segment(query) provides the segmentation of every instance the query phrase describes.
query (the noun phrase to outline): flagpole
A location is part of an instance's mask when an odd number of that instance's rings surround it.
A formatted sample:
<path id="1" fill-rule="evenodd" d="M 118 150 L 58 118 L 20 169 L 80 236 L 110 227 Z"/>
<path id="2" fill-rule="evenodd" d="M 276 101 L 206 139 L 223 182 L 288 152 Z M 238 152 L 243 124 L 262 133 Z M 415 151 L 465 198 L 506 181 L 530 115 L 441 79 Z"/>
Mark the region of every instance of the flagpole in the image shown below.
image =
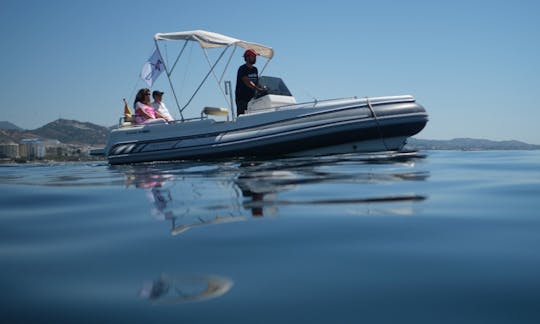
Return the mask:
<path id="1" fill-rule="evenodd" d="M 182 109 L 180 109 L 180 106 L 174 89 L 167 66 L 163 60 L 163 63 L 170 87 L 173 94 L 174 99 L 181 116 L 181 120 L 183 123 L 184 119 L 182 112 Z M 154 39 L 156 48 L 161 58 L 163 58 L 163 56 L 161 54 L 161 52 L 156 39 Z"/>

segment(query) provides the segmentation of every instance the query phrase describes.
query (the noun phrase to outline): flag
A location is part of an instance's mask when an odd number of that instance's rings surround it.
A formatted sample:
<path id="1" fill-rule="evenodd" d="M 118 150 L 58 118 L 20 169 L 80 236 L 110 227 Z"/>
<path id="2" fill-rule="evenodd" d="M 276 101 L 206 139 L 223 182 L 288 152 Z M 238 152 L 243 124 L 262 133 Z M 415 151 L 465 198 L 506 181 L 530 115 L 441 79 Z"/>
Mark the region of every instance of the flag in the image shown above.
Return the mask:
<path id="1" fill-rule="evenodd" d="M 143 66 L 140 74 L 140 78 L 146 82 L 149 87 L 151 87 L 157 78 L 161 73 L 164 69 L 164 65 L 158 50 L 156 49 L 152 55 Z"/>
<path id="2" fill-rule="evenodd" d="M 124 100 L 124 117 L 128 118 L 132 116 L 132 115 L 127 102 L 124 97 L 123 102 Z"/>
<path id="3" fill-rule="evenodd" d="M 127 102 L 125 98 L 123 98 L 124 104 L 124 122 L 128 123 L 136 121 L 134 119 L 134 117 L 131 112 Z"/>

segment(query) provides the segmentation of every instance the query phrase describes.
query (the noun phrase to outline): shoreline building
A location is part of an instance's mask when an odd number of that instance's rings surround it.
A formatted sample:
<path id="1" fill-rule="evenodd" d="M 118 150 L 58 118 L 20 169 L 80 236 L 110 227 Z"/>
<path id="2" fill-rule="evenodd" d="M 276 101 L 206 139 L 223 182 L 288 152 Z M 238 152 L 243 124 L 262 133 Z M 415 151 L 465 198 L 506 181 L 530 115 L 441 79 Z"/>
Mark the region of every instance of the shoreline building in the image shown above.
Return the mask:
<path id="1" fill-rule="evenodd" d="M 19 151 L 19 144 L 12 142 L 8 143 L 0 143 L 0 158 L 6 158 L 15 159 L 20 158 Z"/>
<path id="2" fill-rule="evenodd" d="M 19 148 L 20 153 L 20 157 L 32 160 L 33 159 L 43 159 L 46 153 L 45 144 L 42 139 L 38 138 L 32 138 L 26 139 L 21 140 L 20 149 Z"/>

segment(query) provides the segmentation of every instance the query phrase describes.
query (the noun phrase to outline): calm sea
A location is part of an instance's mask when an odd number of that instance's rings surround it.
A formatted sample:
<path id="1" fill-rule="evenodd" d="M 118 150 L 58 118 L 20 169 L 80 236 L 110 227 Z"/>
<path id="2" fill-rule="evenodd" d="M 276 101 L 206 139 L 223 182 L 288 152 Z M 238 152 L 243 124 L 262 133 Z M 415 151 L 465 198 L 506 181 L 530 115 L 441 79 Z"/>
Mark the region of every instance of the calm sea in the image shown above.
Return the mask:
<path id="1" fill-rule="evenodd" d="M 431 151 L 390 156 L 349 155 L 310 159 L 289 159 L 266 161 L 191 162 L 109 167 L 107 163 L 86 163 L 0 166 L 0 319 L 2 323 L 222 323 L 540 323 L 540 151 L 485 151 L 481 152 Z"/>

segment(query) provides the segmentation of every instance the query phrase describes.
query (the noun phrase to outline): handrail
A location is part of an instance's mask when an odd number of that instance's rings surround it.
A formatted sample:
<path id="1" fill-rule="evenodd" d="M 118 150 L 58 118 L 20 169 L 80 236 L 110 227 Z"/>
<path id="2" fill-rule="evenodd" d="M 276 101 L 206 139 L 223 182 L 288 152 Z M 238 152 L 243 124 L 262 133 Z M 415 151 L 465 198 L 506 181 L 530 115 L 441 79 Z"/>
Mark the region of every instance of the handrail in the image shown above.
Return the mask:
<path id="1" fill-rule="evenodd" d="M 370 101 L 368 97 L 366 96 L 365 98 L 368 106 L 372 114 L 377 125 L 377 130 L 378 128 L 379 135 L 387 151 L 390 151 L 387 145 L 382 132 L 379 121 L 372 106 Z"/>

